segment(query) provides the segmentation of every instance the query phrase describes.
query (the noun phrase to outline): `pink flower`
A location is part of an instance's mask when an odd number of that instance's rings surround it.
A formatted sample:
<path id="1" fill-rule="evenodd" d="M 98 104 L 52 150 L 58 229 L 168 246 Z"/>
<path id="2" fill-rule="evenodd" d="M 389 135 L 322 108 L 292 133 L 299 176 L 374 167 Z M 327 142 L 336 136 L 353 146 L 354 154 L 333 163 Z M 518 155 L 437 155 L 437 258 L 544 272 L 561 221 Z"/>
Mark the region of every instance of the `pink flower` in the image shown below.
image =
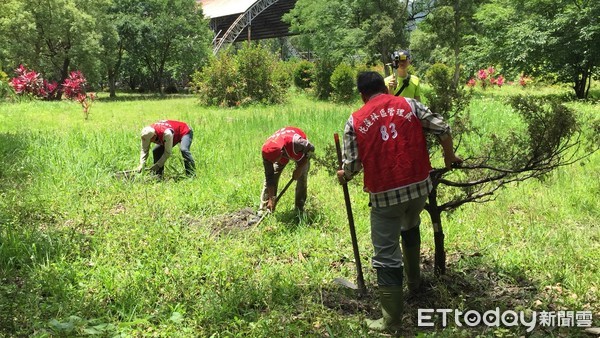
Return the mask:
<path id="1" fill-rule="evenodd" d="M 487 73 L 490 75 L 494 74 L 495 72 L 495 70 L 493 66 L 489 66 L 487 69 Z"/>
<path id="2" fill-rule="evenodd" d="M 486 71 L 487 70 L 481 69 L 478 72 L 478 78 L 481 80 L 485 80 L 487 77 L 488 75 Z"/>
<path id="3" fill-rule="evenodd" d="M 468 82 L 467 81 L 467 86 L 472 87 L 474 87 L 476 84 L 476 80 L 474 78 L 470 78 Z"/>
<path id="4" fill-rule="evenodd" d="M 499 75 L 496 80 L 496 85 L 497 83 L 498 87 L 502 87 L 503 83 L 504 85 L 505 79 L 502 75 Z"/>

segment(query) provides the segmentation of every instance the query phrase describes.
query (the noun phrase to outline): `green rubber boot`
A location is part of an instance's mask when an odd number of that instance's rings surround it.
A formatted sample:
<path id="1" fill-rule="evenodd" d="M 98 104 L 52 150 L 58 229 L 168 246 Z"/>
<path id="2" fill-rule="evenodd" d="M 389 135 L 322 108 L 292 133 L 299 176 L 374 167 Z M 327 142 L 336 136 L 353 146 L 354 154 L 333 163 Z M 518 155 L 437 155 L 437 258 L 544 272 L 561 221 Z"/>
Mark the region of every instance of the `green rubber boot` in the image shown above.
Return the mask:
<path id="1" fill-rule="evenodd" d="M 396 286 L 379 286 L 379 295 L 382 309 L 383 317 L 376 320 L 371 320 L 367 319 L 367 324 L 370 329 L 378 331 L 397 331 L 401 329 L 402 316 L 404 303 L 402 285 Z"/>
<path id="2" fill-rule="evenodd" d="M 417 244 L 410 247 L 407 246 L 404 240 L 402 240 L 402 248 L 404 267 L 405 275 L 406 273 L 407 286 L 410 293 L 414 293 L 418 292 L 421 283 L 420 270 L 420 243 Z"/>

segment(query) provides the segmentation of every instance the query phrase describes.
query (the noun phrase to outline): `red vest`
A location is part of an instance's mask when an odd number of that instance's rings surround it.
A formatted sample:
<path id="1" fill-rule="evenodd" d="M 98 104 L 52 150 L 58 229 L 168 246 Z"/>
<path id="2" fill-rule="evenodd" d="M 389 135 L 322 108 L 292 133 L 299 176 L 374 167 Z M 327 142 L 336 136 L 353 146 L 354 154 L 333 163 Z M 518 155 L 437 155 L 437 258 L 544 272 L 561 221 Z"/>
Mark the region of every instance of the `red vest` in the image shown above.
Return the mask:
<path id="1" fill-rule="evenodd" d="M 173 132 L 174 136 L 173 137 L 173 146 L 179 143 L 184 135 L 188 134 L 190 130 L 189 126 L 183 122 L 172 120 L 162 120 L 150 126 L 155 130 L 157 136 L 157 140 L 160 144 L 164 144 L 163 136 L 164 138 L 164 132 L 170 128 Z"/>
<path id="2" fill-rule="evenodd" d="M 371 99 L 359 110 L 352 114 L 354 127 L 358 145 L 358 154 L 364 169 L 364 185 L 370 193 L 378 193 L 398 188 L 425 180 L 428 176 L 431 169 L 425 138 L 420 121 L 404 98 L 386 94 L 382 94 Z"/>
<path id="3" fill-rule="evenodd" d="M 284 127 L 276 132 L 266 140 L 265 144 L 266 143 L 273 142 L 285 150 L 284 155 L 278 162 L 281 164 L 287 164 L 290 158 L 291 159 L 297 162 L 303 158 L 305 154 L 301 152 L 299 153 L 295 153 L 293 148 L 293 141 L 295 136 L 297 135 L 304 139 L 307 139 L 306 135 L 301 129 L 294 127 Z"/>

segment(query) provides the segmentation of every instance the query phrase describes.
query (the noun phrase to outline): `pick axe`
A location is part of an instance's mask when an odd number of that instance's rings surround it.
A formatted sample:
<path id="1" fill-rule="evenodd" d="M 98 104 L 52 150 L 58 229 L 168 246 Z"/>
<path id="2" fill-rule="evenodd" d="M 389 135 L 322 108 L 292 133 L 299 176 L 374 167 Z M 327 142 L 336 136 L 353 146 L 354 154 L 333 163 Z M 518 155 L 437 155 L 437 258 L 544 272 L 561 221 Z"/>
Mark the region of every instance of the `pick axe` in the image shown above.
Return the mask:
<path id="1" fill-rule="evenodd" d="M 349 192 L 347 184 L 345 183 L 342 185 L 347 213 L 353 249 L 356 264 L 357 280 L 358 286 L 342 278 L 335 278 L 334 281 L 347 287 L 354 289 L 358 289 L 360 295 L 366 295 L 366 287 L 364 281 L 359 251 L 355 229 L 353 216 Z M 338 160 L 338 169 L 342 170 L 342 157 L 340 143 L 338 134 L 335 132 L 334 137 Z"/>

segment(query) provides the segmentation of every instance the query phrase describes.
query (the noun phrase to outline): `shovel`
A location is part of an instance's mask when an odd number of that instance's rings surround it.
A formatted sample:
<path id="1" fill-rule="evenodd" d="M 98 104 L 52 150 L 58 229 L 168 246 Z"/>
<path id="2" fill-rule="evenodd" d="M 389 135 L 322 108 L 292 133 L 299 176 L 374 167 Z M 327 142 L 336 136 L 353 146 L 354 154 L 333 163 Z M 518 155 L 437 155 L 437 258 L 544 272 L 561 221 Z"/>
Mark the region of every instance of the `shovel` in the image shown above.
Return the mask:
<path id="1" fill-rule="evenodd" d="M 352 242 L 357 274 L 357 286 L 350 282 L 342 278 L 335 278 L 334 282 L 358 291 L 360 295 L 366 295 L 366 287 L 364 281 L 359 251 L 355 229 L 348 186 L 345 182 L 342 186 L 344 194 L 345 202 L 349 224 L 350 231 Z M 334 136 L 338 160 L 338 169 L 342 169 L 342 157 L 340 143 L 338 134 L 336 132 Z"/>
<path id="2" fill-rule="evenodd" d="M 294 181 L 293 176 L 290 180 L 276 197 L 275 201 L 275 205 L 276 204 L 289 187 L 292 183 Z M 254 226 L 258 226 L 263 220 L 266 216 L 267 215 L 271 213 L 270 211 L 266 211 L 261 217 L 254 225 Z"/>

